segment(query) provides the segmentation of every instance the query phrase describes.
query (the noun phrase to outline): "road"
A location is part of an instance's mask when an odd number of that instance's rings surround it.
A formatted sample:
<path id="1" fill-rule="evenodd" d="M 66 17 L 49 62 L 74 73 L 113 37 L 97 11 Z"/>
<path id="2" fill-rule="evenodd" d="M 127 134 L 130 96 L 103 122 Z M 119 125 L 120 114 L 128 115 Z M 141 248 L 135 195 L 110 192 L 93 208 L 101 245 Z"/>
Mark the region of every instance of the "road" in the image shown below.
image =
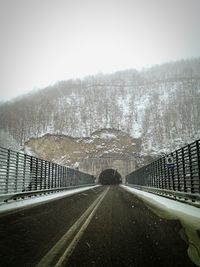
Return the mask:
<path id="1" fill-rule="evenodd" d="M 119 186 L 102 186 L 61 199 L 31 208 L 2 216 L 0 219 L 0 266 L 40 267 L 51 266 L 68 266 L 72 267 L 103 266 L 109 267 L 116 266 L 127 266 L 131 267 L 156 266 L 195 266 L 190 260 L 187 255 L 187 245 L 181 238 L 179 234 L 181 227 L 178 221 L 172 221 L 161 219 L 151 212 L 143 203 L 143 202 Z"/>

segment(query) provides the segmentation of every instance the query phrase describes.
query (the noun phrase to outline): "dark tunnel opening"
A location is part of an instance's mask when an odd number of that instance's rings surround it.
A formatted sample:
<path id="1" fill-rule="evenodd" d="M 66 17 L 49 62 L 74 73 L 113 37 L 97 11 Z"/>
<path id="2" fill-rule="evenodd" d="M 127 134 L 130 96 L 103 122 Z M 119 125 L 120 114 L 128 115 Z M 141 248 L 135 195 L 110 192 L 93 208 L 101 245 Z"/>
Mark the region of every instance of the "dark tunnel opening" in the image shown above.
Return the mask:
<path id="1" fill-rule="evenodd" d="M 111 169 L 107 169 L 103 171 L 99 176 L 99 181 L 102 185 L 106 185 L 119 184 L 122 182 L 122 178 L 120 174 L 116 171 L 118 170 Z"/>

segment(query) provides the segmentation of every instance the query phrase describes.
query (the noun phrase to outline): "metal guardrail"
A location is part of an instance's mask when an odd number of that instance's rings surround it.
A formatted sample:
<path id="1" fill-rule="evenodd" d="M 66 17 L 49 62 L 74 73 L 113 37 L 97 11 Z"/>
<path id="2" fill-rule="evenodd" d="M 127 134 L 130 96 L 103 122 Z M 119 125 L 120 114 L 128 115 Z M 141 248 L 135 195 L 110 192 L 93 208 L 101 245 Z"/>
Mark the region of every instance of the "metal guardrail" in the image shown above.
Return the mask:
<path id="1" fill-rule="evenodd" d="M 22 193 L 22 195 L 27 195 L 31 192 L 52 191 L 82 185 L 94 184 L 95 179 L 92 175 L 81 172 L 77 170 L 65 167 L 52 162 L 41 159 L 19 152 L 12 151 L 12 150 L 0 147 L 0 197 L 1 195 L 5 198 L 6 195 L 13 195 L 16 193 Z"/>
<path id="2" fill-rule="evenodd" d="M 83 184 L 85 185 L 80 185 L 64 187 L 48 189 L 32 191 L 19 192 L 15 193 L 1 194 L 0 197 L 0 202 L 6 202 L 10 200 L 25 199 L 23 198 L 29 197 L 41 195 L 44 195 L 53 193 L 60 192 L 68 190 L 75 189 L 83 187 L 91 186 L 95 186 L 95 184 Z"/>
<path id="3" fill-rule="evenodd" d="M 165 194 L 177 196 L 181 197 L 185 199 L 189 199 L 193 201 L 199 200 L 200 190 L 200 140 L 196 140 L 196 141 L 173 152 L 167 155 L 167 156 L 171 158 L 173 163 L 171 164 L 167 164 L 167 157 L 162 157 L 155 161 L 133 172 L 126 176 L 126 182 L 136 187 L 139 186 L 143 189 L 152 189 L 151 191 L 156 193 L 163 194 L 166 192 L 169 192 Z M 161 190 L 154 190 L 156 189 L 163 189 Z"/>

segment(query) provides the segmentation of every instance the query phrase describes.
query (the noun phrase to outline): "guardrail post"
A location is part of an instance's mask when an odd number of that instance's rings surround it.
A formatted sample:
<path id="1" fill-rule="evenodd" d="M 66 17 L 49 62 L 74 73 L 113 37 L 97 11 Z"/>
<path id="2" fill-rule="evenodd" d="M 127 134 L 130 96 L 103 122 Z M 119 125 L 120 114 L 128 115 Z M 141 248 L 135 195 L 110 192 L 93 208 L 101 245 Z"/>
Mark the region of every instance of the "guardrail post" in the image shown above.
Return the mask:
<path id="1" fill-rule="evenodd" d="M 175 190 L 175 177 L 174 172 L 174 168 L 175 167 L 171 168 L 171 172 L 172 184 L 172 190 Z M 171 157 L 173 157 L 173 153 L 171 153 Z"/>
<path id="2" fill-rule="evenodd" d="M 66 167 L 62 167 L 64 168 L 63 179 L 63 186 L 66 186 L 67 184 L 67 180 L 66 171 Z"/>
<path id="3" fill-rule="evenodd" d="M 155 163 L 155 170 L 156 182 L 156 186 L 158 189 L 159 185 L 159 181 L 158 170 L 158 160 L 156 160 Z"/>
<path id="4" fill-rule="evenodd" d="M 36 158 L 36 168 L 35 175 L 36 173 L 35 180 L 35 190 L 37 190 L 38 180 L 38 158 Z"/>
<path id="5" fill-rule="evenodd" d="M 26 159 L 27 155 L 25 153 L 24 155 L 24 162 L 23 175 L 23 190 L 25 190 L 25 184 L 26 170 Z"/>
<path id="6" fill-rule="evenodd" d="M 54 170 L 53 163 L 51 163 L 50 166 L 51 171 L 50 182 L 50 188 L 53 188 L 53 181 L 54 173 L 53 175 Z"/>
<path id="7" fill-rule="evenodd" d="M 61 187 L 64 187 L 64 166 L 62 166 L 61 169 L 62 170 L 61 175 Z"/>
<path id="8" fill-rule="evenodd" d="M 51 178 L 50 180 L 51 176 L 51 169 L 52 171 L 50 162 L 48 162 L 48 189 L 50 189 L 51 183 Z"/>
<path id="9" fill-rule="evenodd" d="M 43 176 L 43 160 L 40 160 L 41 169 L 40 170 L 40 190 L 42 190 Z"/>
<path id="10" fill-rule="evenodd" d="M 164 167 L 163 165 L 164 171 L 164 188 L 167 188 L 167 172 L 166 159 L 167 158 L 163 157 L 163 161 Z"/>
<path id="11" fill-rule="evenodd" d="M 9 178 L 10 164 L 10 150 L 8 149 L 7 159 L 7 163 L 6 178 L 6 192 L 4 193 L 8 193 L 9 189 Z"/>
<path id="12" fill-rule="evenodd" d="M 166 177 L 165 164 L 165 157 L 162 158 L 163 166 L 162 164 L 163 171 L 162 169 L 163 175 L 163 188 L 166 188 Z"/>
<path id="13" fill-rule="evenodd" d="M 198 186 L 199 194 L 200 192 L 200 153 L 199 142 L 197 139 L 196 144 L 197 157 L 197 161 L 198 173 L 198 184 L 199 182 Z"/>
<path id="14" fill-rule="evenodd" d="M 46 160 L 44 161 L 45 165 L 44 176 L 44 189 L 46 189 L 47 185 L 47 161 Z"/>
<path id="15" fill-rule="evenodd" d="M 154 167 L 155 163 L 153 161 L 152 165 L 152 169 L 153 181 L 153 186 L 156 187 L 155 174 Z"/>
<path id="16" fill-rule="evenodd" d="M 61 185 L 61 181 L 62 167 L 60 166 L 58 166 L 58 185 L 57 185 L 60 189 Z"/>
<path id="17" fill-rule="evenodd" d="M 167 170 L 167 177 L 168 185 L 168 189 L 171 189 L 171 178 L 170 180 L 171 176 L 170 178 L 170 172 L 168 166 L 166 166 Z"/>
<path id="18" fill-rule="evenodd" d="M 180 179 L 179 168 L 179 164 L 178 151 L 176 151 L 176 163 L 177 177 L 177 190 L 180 191 L 181 191 L 180 186 Z"/>
<path id="19" fill-rule="evenodd" d="M 18 180 L 18 169 L 19 165 L 18 167 L 19 159 L 19 154 L 17 151 L 16 156 L 16 160 L 15 165 L 16 169 L 15 174 L 15 192 L 17 192 Z"/>
<path id="20" fill-rule="evenodd" d="M 189 161 L 189 165 L 190 177 L 190 186 L 191 188 L 190 189 L 191 193 L 194 193 L 194 190 L 193 177 L 192 163 L 191 150 L 191 146 L 189 143 L 188 148 Z"/>
<path id="21" fill-rule="evenodd" d="M 153 168 L 153 164 L 152 163 L 148 166 L 150 166 L 151 178 L 151 183 L 153 187 L 154 185 L 154 179 Z"/>
<path id="22" fill-rule="evenodd" d="M 146 175 L 147 173 L 148 181 L 148 186 L 151 186 L 151 174 L 149 170 L 149 164 L 145 169 Z"/>
<path id="23" fill-rule="evenodd" d="M 30 176 L 29 187 L 29 191 L 33 190 L 32 189 L 32 184 L 33 170 L 33 158 L 31 155 L 30 160 Z"/>
<path id="24" fill-rule="evenodd" d="M 67 186 L 67 169 L 68 168 L 64 167 L 64 180 L 65 178 L 64 182 L 64 186 Z"/>
<path id="25" fill-rule="evenodd" d="M 57 164 L 55 164 L 55 181 L 54 188 L 58 187 L 57 186 Z"/>
<path id="26" fill-rule="evenodd" d="M 184 148 L 181 149 L 182 153 L 182 161 L 183 175 L 183 188 L 184 192 L 187 192 L 186 181 L 186 176 L 185 167 L 184 152 Z"/>
<path id="27" fill-rule="evenodd" d="M 160 175 L 160 188 L 163 188 L 163 177 L 164 179 L 163 174 L 163 160 L 164 159 L 160 158 L 160 165 L 159 169 Z"/>
<path id="28" fill-rule="evenodd" d="M 57 165 L 57 177 L 56 188 L 60 187 L 59 186 L 59 174 L 60 176 L 59 170 L 60 172 L 59 168 L 59 165 Z"/>

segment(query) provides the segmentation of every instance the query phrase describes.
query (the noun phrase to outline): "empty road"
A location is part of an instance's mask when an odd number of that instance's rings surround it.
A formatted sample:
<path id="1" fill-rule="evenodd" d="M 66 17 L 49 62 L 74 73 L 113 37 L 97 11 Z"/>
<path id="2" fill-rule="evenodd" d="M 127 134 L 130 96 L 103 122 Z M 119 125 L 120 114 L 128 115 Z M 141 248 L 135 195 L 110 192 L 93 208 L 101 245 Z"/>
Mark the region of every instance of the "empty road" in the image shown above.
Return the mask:
<path id="1" fill-rule="evenodd" d="M 141 200 L 117 185 L 105 186 L 98 187 L 67 197 L 13 213 L 1 215 L 0 220 L 0 266 L 40 267 L 51 266 L 71 266 L 69 267 L 105 266 L 109 267 L 116 266 L 142 267 L 147 266 L 188 266 L 186 267 L 195 266 L 190 260 L 187 255 L 187 245 L 181 238 L 179 232 L 181 227 L 179 222 L 166 220 L 159 218 L 146 207 Z"/>

